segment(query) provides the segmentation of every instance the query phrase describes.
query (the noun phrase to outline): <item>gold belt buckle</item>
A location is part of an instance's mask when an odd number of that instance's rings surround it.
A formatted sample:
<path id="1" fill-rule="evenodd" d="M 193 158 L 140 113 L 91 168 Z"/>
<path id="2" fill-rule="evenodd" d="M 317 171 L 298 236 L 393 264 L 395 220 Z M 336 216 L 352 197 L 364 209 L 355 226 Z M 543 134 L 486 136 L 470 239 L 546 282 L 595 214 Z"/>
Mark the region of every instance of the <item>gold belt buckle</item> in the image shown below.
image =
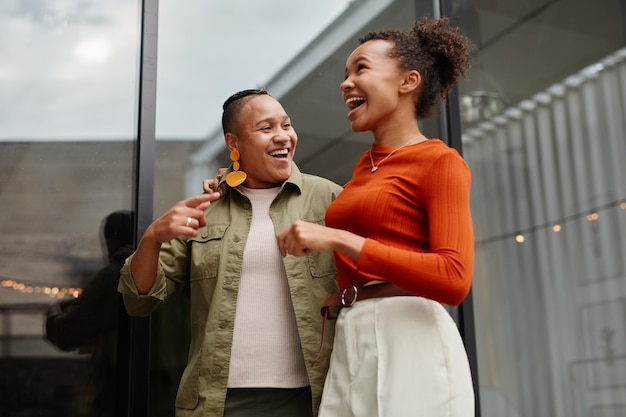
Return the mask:
<path id="1" fill-rule="evenodd" d="M 344 307 L 349 307 L 353 306 L 356 302 L 358 297 L 358 288 L 354 285 L 350 285 L 343 290 L 341 296 L 341 305 Z M 348 289 L 352 289 L 352 298 L 347 303 L 346 300 L 346 294 L 348 294 Z"/>

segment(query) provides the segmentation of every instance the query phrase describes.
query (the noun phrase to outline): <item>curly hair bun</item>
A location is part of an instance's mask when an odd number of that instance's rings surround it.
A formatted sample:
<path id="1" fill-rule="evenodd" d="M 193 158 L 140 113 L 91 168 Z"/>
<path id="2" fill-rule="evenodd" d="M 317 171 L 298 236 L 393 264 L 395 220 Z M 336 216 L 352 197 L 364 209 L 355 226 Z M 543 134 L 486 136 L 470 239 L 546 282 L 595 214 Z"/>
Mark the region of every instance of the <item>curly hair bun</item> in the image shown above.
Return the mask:
<path id="1" fill-rule="evenodd" d="M 424 17 L 415 23 L 411 31 L 419 40 L 421 49 L 433 57 L 435 66 L 439 71 L 441 89 L 440 94 L 443 96 L 452 88 L 460 76 L 465 76 L 470 66 L 471 57 L 470 53 L 471 41 L 461 34 L 458 27 L 453 27 L 449 25 L 449 19 L 446 17 L 435 19 L 428 17 Z"/>

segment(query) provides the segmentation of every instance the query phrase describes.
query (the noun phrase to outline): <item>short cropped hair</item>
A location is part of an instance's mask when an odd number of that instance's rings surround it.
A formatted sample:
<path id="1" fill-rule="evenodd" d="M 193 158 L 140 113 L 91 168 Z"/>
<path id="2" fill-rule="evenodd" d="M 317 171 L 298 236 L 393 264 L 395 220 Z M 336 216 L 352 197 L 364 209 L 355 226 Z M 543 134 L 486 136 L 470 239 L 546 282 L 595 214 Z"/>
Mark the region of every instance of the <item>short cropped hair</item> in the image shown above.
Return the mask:
<path id="1" fill-rule="evenodd" d="M 264 95 L 270 95 L 265 89 L 246 89 L 238 92 L 230 96 L 223 104 L 222 124 L 223 132 L 224 134 L 238 130 L 237 129 L 238 116 L 243 107 L 253 96 Z"/>

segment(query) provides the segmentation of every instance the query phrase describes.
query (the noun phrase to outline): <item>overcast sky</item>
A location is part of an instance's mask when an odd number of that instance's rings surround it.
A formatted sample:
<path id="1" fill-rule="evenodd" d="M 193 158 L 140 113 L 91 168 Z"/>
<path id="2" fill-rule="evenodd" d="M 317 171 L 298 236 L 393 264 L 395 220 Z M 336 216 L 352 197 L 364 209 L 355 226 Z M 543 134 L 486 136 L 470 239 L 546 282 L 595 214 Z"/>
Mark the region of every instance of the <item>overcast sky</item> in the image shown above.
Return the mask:
<path id="1" fill-rule="evenodd" d="M 76 140 L 127 139 L 135 133 L 139 1 L 123 0 L 1 0 L 0 5 L 0 140 Z M 159 0 L 159 42 L 157 100 L 157 138 L 202 139 L 216 127 L 221 115 L 221 103 L 232 93 L 241 89 L 262 86 L 300 50 L 346 9 L 350 0 Z"/>

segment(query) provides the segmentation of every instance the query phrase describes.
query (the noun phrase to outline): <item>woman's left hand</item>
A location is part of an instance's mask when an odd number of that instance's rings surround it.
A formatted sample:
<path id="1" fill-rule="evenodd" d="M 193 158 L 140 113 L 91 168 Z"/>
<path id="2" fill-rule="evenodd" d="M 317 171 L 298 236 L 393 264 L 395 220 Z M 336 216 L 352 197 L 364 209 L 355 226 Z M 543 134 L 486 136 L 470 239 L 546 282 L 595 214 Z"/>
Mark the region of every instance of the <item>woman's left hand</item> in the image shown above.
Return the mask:
<path id="1" fill-rule="evenodd" d="M 222 198 L 227 190 L 227 186 L 223 185 L 219 188 L 218 186 L 223 176 L 228 169 L 226 168 L 219 168 L 214 178 L 212 179 L 203 179 L 202 184 L 203 192 L 210 194 L 214 192 L 219 192 Z"/>

